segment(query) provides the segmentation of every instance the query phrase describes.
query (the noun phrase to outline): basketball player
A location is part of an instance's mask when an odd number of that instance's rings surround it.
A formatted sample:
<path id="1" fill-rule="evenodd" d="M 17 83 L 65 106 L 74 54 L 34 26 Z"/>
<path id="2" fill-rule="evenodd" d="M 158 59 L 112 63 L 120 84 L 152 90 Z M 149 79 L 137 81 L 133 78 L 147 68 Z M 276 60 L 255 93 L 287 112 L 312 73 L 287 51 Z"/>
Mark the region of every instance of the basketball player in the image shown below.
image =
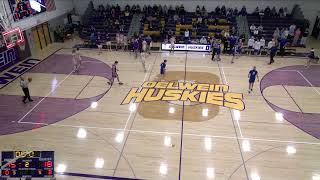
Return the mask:
<path id="1" fill-rule="evenodd" d="M 142 52 L 141 55 L 141 61 L 145 74 L 147 72 L 145 64 L 146 52 Z"/>
<path id="2" fill-rule="evenodd" d="M 72 52 L 73 59 L 74 65 L 74 72 L 78 72 L 80 68 L 81 64 L 81 57 L 80 52 L 78 47 L 76 51 L 74 49 Z"/>
<path id="3" fill-rule="evenodd" d="M 20 79 L 20 87 L 22 88 L 24 95 L 24 97 L 22 101 L 24 103 L 26 103 L 26 99 L 27 99 L 31 102 L 33 101 L 30 96 L 29 89 L 28 90 L 28 85 L 32 80 L 29 76 L 28 80 L 25 80 L 23 76 L 21 76 Z"/>
<path id="4" fill-rule="evenodd" d="M 270 60 L 269 64 L 270 66 L 273 62 L 274 64 L 274 58 L 277 52 L 277 48 L 275 44 L 270 48 Z"/>
<path id="5" fill-rule="evenodd" d="M 165 75 L 166 67 L 167 60 L 165 60 L 161 63 L 160 68 L 160 73 L 163 77 Z"/>
<path id="6" fill-rule="evenodd" d="M 309 68 L 312 61 L 313 62 L 318 63 L 319 59 L 319 57 L 315 56 L 315 51 L 313 47 L 310 51 L 310 53 L 309 53 L 307 62 L 306 67 Z"/>
<path id="7" fill-rule="evenodd" d="M 175 41 L 176 41 L 174 36 L 173 35 L 170 39 L 170 45 L 171 43 L 170 48 L 170 54 L 172 50 L 174 53 L 175 46 Z"/>
<path id="8" fill-rule="evenodd" d="M 221 56 L 221 45 L 219 41 L 216 48 L 217 61 L 221 61 L 220 54 Z"/>
<path id="9" fill-rule="evenodd" d="M 99 49 L 98 55 L 101 55 L 102 51 L 102 46 L 103 48 L 102 42 L 98 41 L 97 43 L 98 51 Z"/>
<path id="10" fill-rule="evenodd" d="M 212 55 L 211 60 L 214 61 L 216 53 L 217 39 L 216 39 L 213 37 L 211 45 L 212 49 Z"/>
<path id="11" fill-rule="evenodd" d="M 249 88 L 248 93 L 251 93 L 253 91 L 253 87 L 256 77 L 258 82 L 259 82 L 258 71 L 257 72 L 255 65 L 252 70 L 250 70 L 248 75 L 249 81 Z"/>
<path id="12" fill-rule="evenodd" d="M 139 50 L 139 40 L 137 39 L 135 39 L 133 43 L 133 49 L 135 57 L 135 59 L 137 59 Z"/>
<path id="13" fill-rule="evenodd" d="M 239 48 L 238 44 L 236 44 L 233 46 L 232 53 L 232 57 L 231 62 L 233 65 L 234 61 L 234 60 L 238 54 L 238 49 L 239 51 L 238 46 Z"/>
<path id="14" fill-rule="evenodd" d="M 143 38 L 142 45 L 142 52 L 146 52 L 147 50 L 147 41 L 144 39 Z"/>
<path id="15" fill-rule="evenodd" d="M 119 85 L 123 85 L 123 83 L 119 80 L 119 76 L 117 72 L 120 70 L 117 69 L 118 61 L 115 61 L 113 65 L 112 63 L 112 77 L 110 82 L 107 83 L 112 86 L 114 82 L 115 77 L 116 78 L 119 84 Z"/>

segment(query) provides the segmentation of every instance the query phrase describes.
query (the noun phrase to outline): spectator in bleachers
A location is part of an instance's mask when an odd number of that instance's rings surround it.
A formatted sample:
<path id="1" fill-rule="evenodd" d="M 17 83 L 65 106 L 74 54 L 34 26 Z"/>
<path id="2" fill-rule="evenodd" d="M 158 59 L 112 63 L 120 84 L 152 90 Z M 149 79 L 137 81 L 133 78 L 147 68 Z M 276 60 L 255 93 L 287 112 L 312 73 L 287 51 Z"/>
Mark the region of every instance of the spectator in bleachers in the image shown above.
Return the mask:
<path id="1" fill-rule="evenodd" d="M 259 55 L 260 53 L 261 46 L 259 38 L 258 40 L 257 38 L 254 44 L 254 51 L 255 55 Z"/>
<path id="2" fill-rule="evenodd" d="M 253 23 L 250 27 L 250 32 L 253 33 L 256 28 L 256 27 Z"/>
<path id="3" fill-rule="evenodd" d="M 249 37 L 248 44 L 249 51 L 248 52 L 250 56 L 252 51 L 252 50 L 254 46 L 255 40 L 253 36 L 250 38 Z"/>
<path id="4" fill-rule="evenodd" d="M 298 41 L 300 37 L 301 33 L 301 32 L 300 28 L 297 28 L 294 34 L 293 42 L 293 46 L 294 46 L 298 45 Z"/>
<path id="5" fill-rule="evenodd" d="M 306 44 L 307 38 L 309 34 L 309 29 L 307 28 L 303 33 L 303 34 L 301 38 L 300 45 L 304 47 L 306 47 Z"/>
<path id="6" fill-rule="evenodd" d="M 277 27 L 274 32 L 273 35 L 274 40 L 275 39 L 279 39 L 280 35 L 280 32 L 278 27 Z"/>
<path id="7" fill-rule="evenodd" d="M 181 20 L 180 24 L 184 25 L 185 23 L 185 16 L 183 15 L 181 15 L 181 19 L 180 17 Z"/>
<path id="8" fill-rule="evenodd" d="M 289 35 L 289 31 L 288 28 L 285 28 L 284 31 L 284 37 L 283 38 L 287 39 Z"/>
<path id="9" fill-rule="evenodd" d="M 175 25 L 176 23 L 177 25 L 179 21 L 179 17 L 178 14 L 175 14 L 173 17 Z"/>
<path id="10" fill-rule="evenodd" d="M 205 36 L 201 36 L 203 37 L 200 39 L 200 44 L 207 44 L 207 38 L 206 40 Z"/>
<path id="11" fill-rule="evenodd" d="M 166 16 L 168 13 L 168 9 L 166 5 L 164 5 L 163 10 L 164 15 Z"/>
<path id="12" fill-rule="evenodd" d="M 264 49 L 266 44 L 264 37 L 261 37 L 260 42 L 261 49 Z"/>
<path id="13" fill-rule="evenodd" d="M 141 9 L 139 5 L 137 5 L 136 13 L 137 11 L 137 13 L 141 13 Z"/>
<path id="14" fill-rule="evenodd" d="M 119 28 L 120 32 L 123 33 L 124 31 L 125 26 L 124 23 L 120 25 Z"/>
<path id="15" fill-rule="evenodd" d="M 197 22 L 198 24 L 202 24 L 202 20 L 203 22 L 202 16 L 198 16 L 197 18 Z"/>
<path id="16" fill-rule="evenodd" d="M 106 40 L 105 38 L 106 42 L 107 49 L 111 50 L 111 39 L 109 33 L 106 32 Z"/>
<path id="17" fill-rule="evenodd" d="M 221 8 L 221 14 L 222 16 L 226 16 L 226 7 L 223 5 Z"/>
<path id="18" fill-rule="evenodd" d="M 287 39 L 281 39 L 279 43 L 280 47 L 280 55 L 283 57 L 285 54 L 285 48 L 287 44 Z"/>
<path id="19" fill-rule="evenodd" d="M 273 17 L 277 17 L 278 16 L 277 11 L 275 7 L 273 7 L 271 11 L 271 16 Z"/>
<path id="20" fill-rule="evenodd" d="M 259 15 L 260 11 L 258 6 L 257 6 L 253 13 L 255 15 Z"/>
<path id="21" fill-rule="evenodd" d="M 190 34 L 190 33 L 188 29 L 186 29 L 184 33 L 184 40 L 186 44 L 189 40 Z"/>
<path id="22" fill-rule="evenodd" d="M 284 14 L 284 9 L 281 7 L 279 10 L 279 14 L 280 18 L 285 17 Z"/>
<path id="23" fill-rule="evenodd" d="M 218 5 L 215 9 L 215 15 L 219 15 L 218 16 L 221 14 L 221 10 L 219 6 Z"/>
<path id="24" fill-rule="evenodd" d="M 201 14 L 200 7 L 201 6 L 197 5 L 196 10 L 196 14 L 199 15 Z"/>
<path id="25" fill-rule="evenodd" d="M 260 35 L 263 31 L 263 27 L 261 23 L 260 26 L 259 25 L 258 29 Z"/>
<path id="26" fill-rule="evenodd" d="M 271 10 L 269 6 L 267 6 L 264 11 L 264 15 L 268 17 L 271 15 Z"/>
<path id="27" fill-rule="evenodd" d="M 243 6 L 239 14 L 242 16 L 246 16 L 247 15 L 247 11 L 245 6 Z"/>
<path id="28" fill-rule="evenodd" d="M 236 16 L 238 16 L 238 12 L 239 13 L 237 8 L 236 6 L 233 12 L 233 15 Z"/>
<path id="29" fill-rule="evenodd" d="M 253 34 L 255 37 L 259 37 L 259 32 L 258 27 L 256 27 L 253 32 Z"/>
<path id="30" fill-rule="evenodd" d="M 284 16 L 286 17 L 288 15 L 288 11 L 286 6 L 284 9 Z"/>
<path id="31" fill-rule="evenodd" d="M 117 51 L 120 46 L 120 34 L 118 31 L 116 34 L 116 49 Z"/>
<path id="32" fill-rule="evenodd" d="M 290 25 L 289 30 L 289 34 L 287 38 L 289 39 L 287 40 L 293 40 L 291 39 L 295 36 L 294 35 L 296 29 L 296 25 L 295 24 L 291 24 L 293 25 Z"/>

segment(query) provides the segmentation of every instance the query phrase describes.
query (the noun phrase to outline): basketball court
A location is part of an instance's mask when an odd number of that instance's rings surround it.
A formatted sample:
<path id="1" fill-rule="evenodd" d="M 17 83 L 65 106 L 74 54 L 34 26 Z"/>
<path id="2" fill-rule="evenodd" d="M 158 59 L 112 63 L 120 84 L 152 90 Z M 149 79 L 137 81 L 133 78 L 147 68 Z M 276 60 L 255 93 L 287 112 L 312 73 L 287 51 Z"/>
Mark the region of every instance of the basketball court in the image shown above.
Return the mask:
<path id="1" fill-rule="evenodd" d="M 113 177 L 139 179 L 227 179 L 278 180 L 283 179 L 320 180 L 320 87 L 320 66 L 314 65 L 307 69 L 303 66 L 307 60 L 295 58 L 276 58 L 274 64 L 267 65 L 268 57 L 242 56 L 231 65 L 231 56 L 222 56 L 222 62 L 212 61 L 210 54 L 190 52 L 154 52 L 146 58 L 147 73 L 144 73 L 140 60 L 128 52 L 114 51 L 104 51 L 99 56 L 97 50 L 81 49 L 82 65 L 78 73 L 74 73 L 70 48 L 62 48 L 51 54 L 55 50 L 48 50 L 47 58 L 40 58 L 40 62 L 22 76 L 34 78 L 29 87 L 33 102 L 22 104 L 22 93 L 19 83 L 19 78 L 0 89 L 1 100 L 0 104 L 1 122 L 6 122 L 0 126 L 0 151 L 25 150 L 55 151 L 55 169 L 58 179 L 108 179 Z M 205 103 L 196 103 L 188 101 L 161 101 L 121 104 L 132 88 L 139 88 L 145 81 L 172 81 L 229 85 L 229 92 L 242 93 L 245 109 L 241 111 Z M 261 80 L 255 83 L 253 93 L 248 94 L 248 73 L 254 64 L 257 68 Z M 124 85 L 118 85 L 117 80 L 112 86 L 108 85 L 111 74 L 111 65 L 115 60 L 119 61 L 119 76 Z M 166 76 L 159 76 L 161 61 L 168 59 Z"/>

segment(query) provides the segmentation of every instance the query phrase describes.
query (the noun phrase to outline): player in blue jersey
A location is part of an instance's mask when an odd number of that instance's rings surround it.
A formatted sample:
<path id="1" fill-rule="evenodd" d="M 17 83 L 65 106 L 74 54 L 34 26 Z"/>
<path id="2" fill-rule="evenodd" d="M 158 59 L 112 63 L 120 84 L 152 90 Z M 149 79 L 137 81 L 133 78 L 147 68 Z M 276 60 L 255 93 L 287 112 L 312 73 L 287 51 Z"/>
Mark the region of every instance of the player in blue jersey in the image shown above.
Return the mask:
<path id="1" fill-rule="evenodd" d="M 160 73 L 163 77 L 164 75 L 166 70 L 166 66 L 167 60 L 165 60 L 161 63 L 160 68 Z"/>
<path id="2" fill-rule="evenodd" d="M 248 93 L 252 92 L 253 91 L 253 87 L 256 77 L 258 82 L 259 82 L 258 71 L 257 72 L 255 65 L 252 70 L 250 70 L 248 75 L 249 81 L 249 88 Z"/>
<path id="3" fill-rule="evenodd" d="M 238 44 L 235 44 L 233 47 L 232 52 L 232 56 L 231 63 L 234 63 L 234 60 L 238 54 L 238 48 L 239 48 Z"/>
<path id="4" fill-rule="evenodd" d="M 217 45 L 216 49 L 217 61 L 221 61 L 220 54 L 221 56 L 221 46 L 220 41 Z"/>

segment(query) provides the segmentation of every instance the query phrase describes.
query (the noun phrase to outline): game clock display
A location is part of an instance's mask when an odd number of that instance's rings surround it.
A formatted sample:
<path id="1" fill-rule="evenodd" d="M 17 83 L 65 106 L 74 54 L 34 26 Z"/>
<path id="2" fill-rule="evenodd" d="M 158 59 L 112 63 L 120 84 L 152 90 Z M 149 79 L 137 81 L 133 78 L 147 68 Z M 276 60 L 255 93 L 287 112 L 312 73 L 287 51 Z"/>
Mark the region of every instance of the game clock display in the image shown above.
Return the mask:
<path id="1" fill-rule="evenodd" d="M 23 177 L 33 177 L 46 178 L 54 177 L 54 151 L 33 151 L 29 152 L 23 151 L 6 151 L 1 153 L 1 167 L 7 164 L 8 165 L 2 169 L 1 170 L 1 177 L 13 177 L 11 178 L 18 177 L 16 178 Z M 21 157 L 23 154 L 27 154 L 25 157 L 19 158 L 17 157 Z M 15 159 L 17 160 L 15 161 L 11 161 Z M 13 163 L 8 164 L 10 162 L 12 162 Z"/>

